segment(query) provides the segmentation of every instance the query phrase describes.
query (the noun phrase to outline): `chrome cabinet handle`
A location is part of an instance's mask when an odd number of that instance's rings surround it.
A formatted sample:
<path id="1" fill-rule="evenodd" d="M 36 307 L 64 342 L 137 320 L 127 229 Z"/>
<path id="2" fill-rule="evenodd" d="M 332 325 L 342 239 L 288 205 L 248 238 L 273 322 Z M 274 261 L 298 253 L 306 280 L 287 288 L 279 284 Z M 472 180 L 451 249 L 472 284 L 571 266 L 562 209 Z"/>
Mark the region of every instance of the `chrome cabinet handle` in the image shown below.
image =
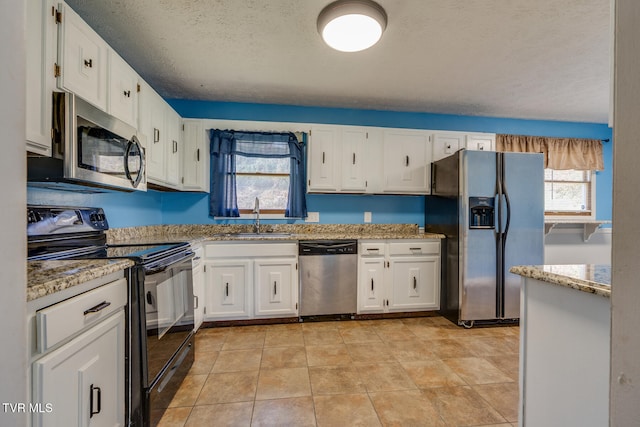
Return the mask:
<path id="1" fill-rule="evenodd" d="M 95 306 L 84 311 L 84 315 L 86 316 L 88 314 L 92 313 L 96 313 L 102 310 L 111 305 L 111 303 L 106 301 L 103 301 L 103 302 Z"/>
<path id="2" fill-rule="evenodd" d="M 195 306 L 194 304 L 194 309 L 198 309 L 199 305 L 199 297 L 196 295 L 194 295 L 194 300 Z"/>

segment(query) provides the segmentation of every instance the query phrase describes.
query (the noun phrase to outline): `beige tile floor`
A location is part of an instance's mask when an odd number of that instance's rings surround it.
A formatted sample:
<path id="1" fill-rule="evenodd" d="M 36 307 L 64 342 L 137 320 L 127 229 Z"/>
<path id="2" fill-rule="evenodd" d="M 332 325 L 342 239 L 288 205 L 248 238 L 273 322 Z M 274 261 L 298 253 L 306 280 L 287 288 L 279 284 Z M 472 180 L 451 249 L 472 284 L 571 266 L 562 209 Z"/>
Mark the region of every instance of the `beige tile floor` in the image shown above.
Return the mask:
<path id="1" fill-rule="evenodd" d="M 196 361 L 161 421 L 160 426 L 474 426 L 517 426 L 518 410 L 518 370 L 519 330 L 518 326 L 462 329 L 441 317 L 415 318 L 250 326 L 201 329 L 196 336 Z"/>

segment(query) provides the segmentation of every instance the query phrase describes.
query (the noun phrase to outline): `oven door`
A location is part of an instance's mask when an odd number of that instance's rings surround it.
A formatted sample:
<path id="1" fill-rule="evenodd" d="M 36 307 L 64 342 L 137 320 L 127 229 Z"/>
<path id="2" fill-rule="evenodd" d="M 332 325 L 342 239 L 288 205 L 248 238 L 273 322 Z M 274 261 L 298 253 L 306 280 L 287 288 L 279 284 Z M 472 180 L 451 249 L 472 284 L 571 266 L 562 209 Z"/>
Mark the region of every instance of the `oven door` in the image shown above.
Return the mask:
<path id="1" fill-rule="evenodd" d="M 146 375 L 144 387 L 150 387 L 166 368 L 169 362 L 183 345 L 190 338 L 194 328 L 194 304 L 192 277 L 191 256 L 163 268 L 145 272 L 144 287 L 144 312 L 146 339 Z"/>
<path id="2" fill-rule="evenodd" d="M 65 175 L 69 178 L 115 187 L 131 190 L 146 190 L 145 158 L 143 149 L 136 136 L 136 129 L 94 107 L 83 100 L 68 93 L 64 98 L 66 107 L 68 125 L 65 129 L 65 146 L 64 155 Z"/>

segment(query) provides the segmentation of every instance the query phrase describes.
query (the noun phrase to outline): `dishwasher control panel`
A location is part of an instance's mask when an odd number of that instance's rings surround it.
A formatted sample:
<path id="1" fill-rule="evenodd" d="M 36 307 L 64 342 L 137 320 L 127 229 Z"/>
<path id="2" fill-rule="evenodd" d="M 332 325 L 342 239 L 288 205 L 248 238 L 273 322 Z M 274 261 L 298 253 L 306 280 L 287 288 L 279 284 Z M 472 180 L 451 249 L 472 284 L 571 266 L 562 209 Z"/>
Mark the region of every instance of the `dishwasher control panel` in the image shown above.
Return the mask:
<path id="1" fill-rule="evenodd" d="M 299 241 L 299 256 L 312 255 L 338 255 L 357 254 L 357 240 L 316 240 L 312 241 Z"/>

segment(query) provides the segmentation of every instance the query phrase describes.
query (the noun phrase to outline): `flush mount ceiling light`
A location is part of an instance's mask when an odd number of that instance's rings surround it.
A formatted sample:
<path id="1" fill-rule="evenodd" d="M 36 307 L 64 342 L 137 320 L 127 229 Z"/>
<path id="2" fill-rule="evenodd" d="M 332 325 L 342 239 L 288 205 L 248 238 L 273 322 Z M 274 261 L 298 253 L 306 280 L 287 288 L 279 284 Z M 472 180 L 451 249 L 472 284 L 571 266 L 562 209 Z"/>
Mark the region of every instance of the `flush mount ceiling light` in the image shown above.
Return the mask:
<path id="1" fill-rule="evenodd" d="M 370 0 L 338 0 L 326 6 L 318 16 L 317 27 L 325 43 L 334 49 L 345 52 L 357 52 L 368 48 L 377 43 L 386 27 L 387 21 L 387 16 L 383 8 L 375 2 Z"/>

